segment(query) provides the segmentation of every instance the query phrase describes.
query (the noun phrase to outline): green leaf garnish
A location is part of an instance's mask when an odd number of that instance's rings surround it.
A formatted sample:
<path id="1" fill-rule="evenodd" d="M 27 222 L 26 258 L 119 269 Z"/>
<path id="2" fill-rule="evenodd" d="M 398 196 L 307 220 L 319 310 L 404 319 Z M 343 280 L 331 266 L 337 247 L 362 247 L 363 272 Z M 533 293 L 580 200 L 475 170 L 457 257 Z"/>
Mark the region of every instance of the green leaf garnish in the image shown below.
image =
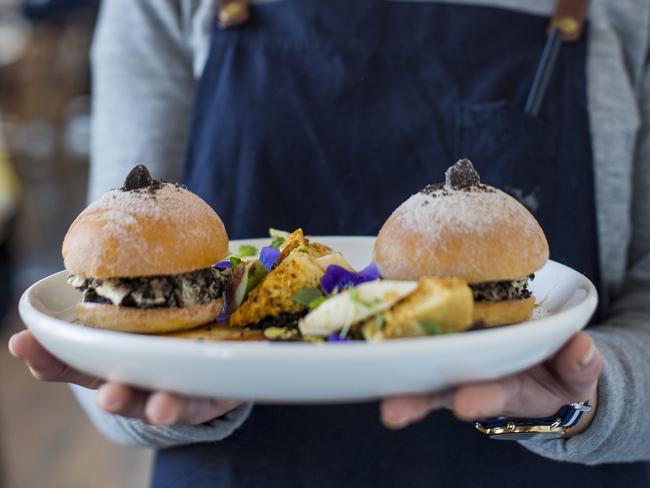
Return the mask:
<path id="1" fill-rule="evenodd" d="M 247 281 L 246 289 L 245 293 L 246 295 L 260 283 L 269 272 L 262 263 L 256 260 L 250 266 Z"/>
<path id="2" fill-rule="evenodd" d="M 246 257 L 257 256 L 258 252 L 257 248 L 255 246 L 251 245 L 241 245 L 239 248 L 238 256 L 241 257 Z"/>
<path id="3" fill-rule="evenodd" d="M 275 249 L 280 249 L 284 244 L 286 240 L 285 238 L 281 237 L 275 237 L 269 246 Z"/>
<path id="4" fill-rule="evenodd" d="M 274 238 L 269 246 L 275 249 L 279 249 L 283 246 L 290 234 L 289 232 L 280 230 L 273 228 L 269 228 L 269 234 L 271 238 Z"/>
<path id="5" fill-rule="evenodd" d="M 312 310 L 316 309 L 316 308 L 328 299 L 330 297 L 325 296 L 321 296 L 321 297 L 315 299 L 310 302 L 308 306 Z"/>
<path id="6" fill-rule="evenodd" d="M 326 299 L 323 295 L 320 289 L 315 287 L 302 288 L 304 289 L 299 290 L 292 295 L 293 300 L 301 304 L 311 308 L 315 308 Z"/>
<path id="7" fill-rule="evenodd" d="M 239 258 L 235 256 L 231 256 L 229 260 L 231 265 L 232 270 L 241 264 L 242 260 Z"/>
<path id="8" fill-rule="evenodd" d="M 440 323 L 438 322 L 426 319 L 423 319 L 418 322 L 422 328 L 427 335 L 439 335 L 444 333 L 443 329 Z"/>

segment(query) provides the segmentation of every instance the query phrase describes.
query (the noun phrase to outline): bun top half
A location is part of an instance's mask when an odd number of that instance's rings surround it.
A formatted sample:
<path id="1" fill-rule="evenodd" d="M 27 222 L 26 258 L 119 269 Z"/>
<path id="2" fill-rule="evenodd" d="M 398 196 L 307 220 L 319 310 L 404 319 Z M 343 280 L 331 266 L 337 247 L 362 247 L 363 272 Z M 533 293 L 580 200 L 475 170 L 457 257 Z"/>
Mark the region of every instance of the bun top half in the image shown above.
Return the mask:
<path id="1" fill-rule="evenodd" d="M 493 187 L 481 184 L 469 160 L 461 160 L 448 171 L 446 184 L 430 185 L 401 204 L 388 219 L 380 230 L 374 249 L 374 260 L 383 278 L 415 280 L 423 276 L 453 276 L 462 278 L 471 283 L 514 280 L 530 274 L 541 268 L 549 258 L 549 248 L 544 232 L 532 214 L 514 198 Z M 450 179 L 449 171 L 460 164 L 462 174 Z M 469 176 L 467 163 L 476 176 Z"/>
<path id="2" fill-rule="evenodd" d="M 196 195 L 179 185 L 155 181 L 149 178 L 149 185 L 127 189 L 128 177 L 124 188 L 110 191 L 88 206 L 74 221 L 66 234 L 62 247 L 65 268 L 70 273 L 98 279 L 140 277 L 179 274 L 209 267 L 225 256 L 228 251 L 228 237 L 223 222 L 210 206 Z"/>

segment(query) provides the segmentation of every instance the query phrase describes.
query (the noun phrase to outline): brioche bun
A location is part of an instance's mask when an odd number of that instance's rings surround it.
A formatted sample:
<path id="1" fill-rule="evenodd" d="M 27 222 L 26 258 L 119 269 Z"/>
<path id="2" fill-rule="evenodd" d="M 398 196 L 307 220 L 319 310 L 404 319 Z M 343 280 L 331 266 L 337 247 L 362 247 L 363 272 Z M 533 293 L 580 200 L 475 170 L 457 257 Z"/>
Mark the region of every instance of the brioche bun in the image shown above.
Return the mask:
<path id="1" fill-rule="evenodd" d="M 92 327 L 123 332 L 154 334 L 166 333 L 190 329 L 213 321 L 218 315 L 224 300 L 220 298 L 205 304 L 197 306 L 180 308 L 179 307 L 141 308 L 92 303 L 78 303 L 77 308 L 77 318 L 81 323 Z"/>
<path id="2" fill-rule="evenodd" d="M 85 279 L 102 280 L 137 278 L 138 286 L 147 286 L 146 277 L 175 276 L 209 268 L 228 253 L 228 237 L 221 219 L 203 200 L 182 186 L 154 180 L 145 166 L 137 165 L 129 174 L 122 188 L 109 191 L 81 212 L 69 228 L 62 245 L 62 253 L 66 270 L 84 282 L 79 288 L 85 291 Z M 77 318 L 79 322 L 94 327 L 125 332 L 150 333 L 163 333 L 188 329 L 213 321 L 218 314 L 224 300 L 210 295 L 206 304 L 185 307 L 165 306 L 150 308 L 143 306 L 125 306 L 112 303 L 82 302 L 77 305 Z M 208 290 L 192 290 L 188 289 L 182 293 L 200 293 Z M 184 303 L 201 303 L 199 300 Z"/>
<path id="3" fill-rule="evenodd" d="M 535 299 L 531 297 L 527 299 L 495 301 L 482 301 L 474 303 L 473 316 L 473 321 L 478 322 L 487 327 L 509 324 L 514 324 L 528 320 L 536 307 Z"/>
<path id="4" fill-rule="evenodd" d="M 424 276 L 459 277 L 471 283 L 514 280 L 530 274 L 542 267 L 549 257 L 549 248 L 544 234 L 538 223 L 528 210 L 515 199 L 495 188 L 484 185 L 468 189 L 456 190 L 440 185 L 434 189 L 430 187 L 412 196 L 397 208 L 381 228 L 374 247 L 374 260 L 383 278 L 414 280 Z"/>
<path id="5" fill-rule="evenodd" d="M 228 237 L 223 223 L 211 207 L 200 198 L 183 187 L 167 183 L 163 183 L 153 191 L 145 188 L 132 191 L 112 190 L 90 205 L 79 215 L 68 230 L 62 245 L 62 253 L 66 270 L 73 274 L 100 279 L 155 276 L 180 274 L 210 267 L 228 253 Z"/>

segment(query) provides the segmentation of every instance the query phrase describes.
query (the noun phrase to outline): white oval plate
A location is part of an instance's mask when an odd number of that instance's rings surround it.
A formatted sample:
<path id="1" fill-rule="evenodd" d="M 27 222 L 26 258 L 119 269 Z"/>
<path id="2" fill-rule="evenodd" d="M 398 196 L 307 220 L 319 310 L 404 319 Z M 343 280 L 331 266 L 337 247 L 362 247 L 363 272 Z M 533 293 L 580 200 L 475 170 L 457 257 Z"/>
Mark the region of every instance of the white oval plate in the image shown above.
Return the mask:
<path id="1" fill-rule="evenodd" d="M 19 308 L 21 317 L 39 340 L 51 353 L 75 368 L 105 378 L 146 388 L 169 390 L 190 395 L 245 399 L 272 402 L 335 402 L 376 398 L 391 394 L 433 391 L 468 381 L 493 379 L 522 370 L 543 360 L 558 350 L 565 341 L 587 324 L 597 305 L 597 291 L 586 277 L 568 267 L 552 261 L 537 273 L 531 288 L 537 300 L 542 303 L 531 321 L 517 325 L 432 337 L 393 340 L 380 343 L 333 343 L 207 342 L 129 334 L 94 329 L 71 323 L 80 294 L 65 282 L 65 272 L 56 273 L 34 284 L 21 297 Z M 317 241 L 339 249 L 358 270 L 369 263 L 374 237 L 313 237 Z M 232 240 L 231 247 L 235 252 L 240 244 L 267 245 L 270 239 Z"/>

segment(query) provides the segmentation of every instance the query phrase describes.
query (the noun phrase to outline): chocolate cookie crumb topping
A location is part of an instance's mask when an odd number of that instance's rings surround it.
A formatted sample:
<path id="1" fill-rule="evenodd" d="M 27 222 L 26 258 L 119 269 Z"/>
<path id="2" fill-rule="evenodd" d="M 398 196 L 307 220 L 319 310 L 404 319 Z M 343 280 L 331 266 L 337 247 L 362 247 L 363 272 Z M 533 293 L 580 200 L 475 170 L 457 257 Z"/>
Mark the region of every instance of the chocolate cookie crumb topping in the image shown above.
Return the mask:
<path id="1" fill-rule="evenodd" d="M 419 192 L 428 195 L 435 196 L 436 193 L 441 190 L 444 190 L 444 184 L 440 183 L 434 183 L 428 185 Z M 442 194 L 443 194 L 447 193 L 443 191 Z"/>
<path id="2" fill-rule="evenodd" d="M 530 298 L 532 294 L 528 287 L 528 283 L 536 277 L 532 274 L 516 280 L 509 281 L 485 282 L 470 284 L 475 302 L 492 301 L 515 300 L 521 300 Z"/>
<path id="3" fill-rule="evenodd" d="M 156 183 L 161 184 L 155 181 L 152 177 L 146 166 L 140 164 L 133 168 L 128 175 L 121 190 L 124 191 L 130 191 L 150 187 Z"/>
<path id="4" fill-rule="evenodd" d="M 472 187 L 480 185 L 480 177 L 473 165 L 468 159 L 461 159 L 454 164 L 453 166 L 449 167 L 445 173 L 445 185 L 455 190 L 466 189 Z"/>

